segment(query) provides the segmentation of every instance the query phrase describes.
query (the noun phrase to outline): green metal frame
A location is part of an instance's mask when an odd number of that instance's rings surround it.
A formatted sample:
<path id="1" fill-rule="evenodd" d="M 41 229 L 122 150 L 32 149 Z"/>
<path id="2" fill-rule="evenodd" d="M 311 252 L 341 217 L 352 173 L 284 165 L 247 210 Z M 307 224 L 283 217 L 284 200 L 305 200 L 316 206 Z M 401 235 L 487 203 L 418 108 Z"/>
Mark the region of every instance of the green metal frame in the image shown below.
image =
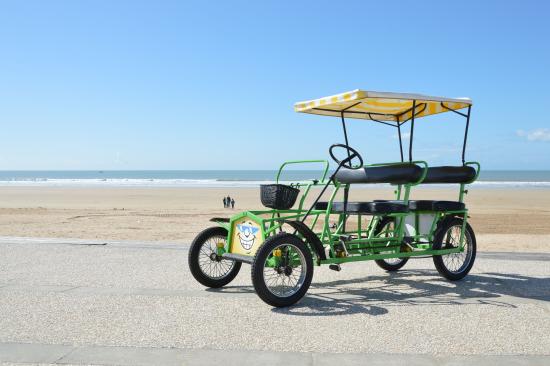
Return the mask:
<path id="1" fill-rule="evenodd" d="M 358 215 L 357 227 L 353 229 L 347 228 L 343 231 L 343 223 L 350 215 L 332 212 L 332 208 L 336 195 L 342 187 L 349 188 L 349 184 L 342 184 L 336 181 L 326 182 L 329 165 L 327 160 L 300 160 L 284 162 L 281 166 L 276 177 L 277 184 L 284 168 L 290 165 L 300 164 L 323 163 L 324 167 L 322 177 L 318 180 L 298 182 L 293 185 L 304 189 L 297 209 L 281 210 L 257 210 L 242 212 L 232 217 L 229 223 L 223 222 L 217 223 L 228 230 L 228 239 L 225 248 L 218 248 L 219 255 L 229 251 L 232 244 L 234 221 L 246 217 L 259 225 L 261 229 L 262 241 L 280 231 L 285 224 L 283 220 L 302 220 L 308 210 L 304 208 L 305 200 L 313 187 L 328 184 L 333 187 L 326 210 L 311 210 L 309 214 L 310 220 L 308 227 L 317 235 L 328 254 L 327 259 L 320 259 L 312 249 L 317 265 L 326 264 L 337 264 L 358 261 L 394 258 L 441 255 L 460 252 L 464 251 L 464 234 L 468 218 L 468 210 L 444 211 L 418 211 L 403 213 L 395 213 L 382 216 L 374 214 L 366 227 L 362 225 L 363 215 Z M 463 217 L 463 228 L 460 240 L 460 246 L 456 248 L 436 250 L 432 249 L 434 235 L 441 220 L 455 216 Z M 395 193 L 395 199 L 408 203 L 412 187 L 422 184 L 427 174 L 428 164 L 424 161 L 411 161 L 424 167 L 420 178 L 416 182 L 396 186 Z M 382 237 L 376 235 L 377 224 L 385 217 L 395 218 L 395 224 L 390 237 Z M 415 227 L 415 235 L 407 235 L 407 243 L 413 251 L 402 251 L 401 247 L 406 236 L 405 219 L 410 216 L 414 217 Z M 463 202 L 467 191 L 466 186 L 478 178 L 481 165 L 477 162 L 467 162 L 463 165 L 476 166 L 476 176 L 470 181 L 459 185 L 459 201 Z M 419 233 L 419 216 L 424 214 L 434 215 L 431 226 L 427 233 Z M 402 164 L 402 162 L 373 164 L 366 166 L 382 166 Z M 337 216 L 337 224 L 335 229 L 331 229 L 331 218 Z M 322 227 L 320 231 L 315 229 L 318 221 L 322 219 Z M 355 237 L 342 242 L 341 237 L 351 235 Z M 343 249 L 345 256 L 341 255 Z"/>

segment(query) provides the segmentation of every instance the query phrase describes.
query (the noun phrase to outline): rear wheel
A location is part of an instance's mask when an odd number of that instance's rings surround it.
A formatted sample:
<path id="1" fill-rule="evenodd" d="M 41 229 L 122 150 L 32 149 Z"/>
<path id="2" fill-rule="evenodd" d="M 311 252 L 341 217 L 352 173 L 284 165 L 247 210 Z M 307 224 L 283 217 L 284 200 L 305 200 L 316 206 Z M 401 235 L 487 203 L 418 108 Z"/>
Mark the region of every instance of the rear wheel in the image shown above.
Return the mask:
<path id="1" fill-rule="evenodd" d="M 219 227 L 211 227 L 199 233 L 192 243 L 189 251 L 188 260 L 189 267 L 192 274 L 197 281 L 205 286 L 213 288 L 218 288 L 228 284 L 236 277 L 241 267 L 241 263 L 221 258 L 217 253 L 218 246 L 226 246 L 228 232 L 225 228 Z"/>
<path id="2" fill-rule="evenodd" d="M 441 275 L 448 279 L 453 281 L 462 279 L 469 273 L 474 263 L 476 255 L 476 239 L 473 230 L 469 224 L 466 224 L 466 229 L 464 232 L 464 251 L 450 254 L 433 256 L 433 260 L 436 268 Z M 437 230 L 434 236 L 433 250 L 458 248 L 460 245 L 460 237 L 463 230 L 463 224 L 464 222 L 462 218 L 453 218 L 448 220 L 444 220 L 441 225 Z"/>
<path id="3" fill-rule="evenodd" d="M 395 228 L 395 218 L 385 217 L 378 224 L 375 230 L 375 237 L 393 237 L 394 232 Z M 390 272 L 399 270 L 407 263 L 409 258 L 405 257 L 406 258 L 391 258 L 381 259 L 375 260 L 376 264 L 383 269 Z"/>
<path id="4" fill-rule="evenodd" d="M 294 235 L 286 233 L 280 233 L 267 239 L 257 252 L 253 261 L 251 275 L 253 284 L 257 294 L 267 304 L 277 307 L 284 307 L 292 305 L 301 299 L 307 291 L 311 283 L 313 274 L 313 260 L 311 251 L 301 239 Z"/>

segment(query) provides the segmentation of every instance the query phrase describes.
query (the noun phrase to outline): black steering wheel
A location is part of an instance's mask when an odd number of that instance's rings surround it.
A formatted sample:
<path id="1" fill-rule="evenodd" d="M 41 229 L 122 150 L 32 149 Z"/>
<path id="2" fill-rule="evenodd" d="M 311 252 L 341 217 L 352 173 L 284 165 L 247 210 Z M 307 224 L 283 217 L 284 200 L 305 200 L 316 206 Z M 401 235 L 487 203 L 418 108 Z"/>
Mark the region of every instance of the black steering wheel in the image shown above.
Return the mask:
<path id="1" fill-rule="evenodd" d="M 329 153 L 332 159 L 340 166 L 344 167 L 348 169 L 352 169 L 354 170 L 359 169 L 363 167 L 363 160 L 360 154 L 354 149 L 347 145 L 343 144 L 333 144 L 329 149 Z M 337 159 L 332 151 L 336 148 L 342 148 L 346 150 L 348 154 L 348 157 L 342 160 Z M 355 166 L 351 165 L 352 160 L 356 158 L 359 160 L 359 164 Z"/>

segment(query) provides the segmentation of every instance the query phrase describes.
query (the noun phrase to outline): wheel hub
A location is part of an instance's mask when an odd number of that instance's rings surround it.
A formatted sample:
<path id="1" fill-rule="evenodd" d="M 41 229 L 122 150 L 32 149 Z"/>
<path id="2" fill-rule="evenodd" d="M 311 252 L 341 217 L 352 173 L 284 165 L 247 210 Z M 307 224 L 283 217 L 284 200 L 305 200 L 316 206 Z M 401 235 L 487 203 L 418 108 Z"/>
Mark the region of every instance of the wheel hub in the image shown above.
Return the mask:
<path id="1" fill-rule="evenodd" d="M 275 270 L 279 275 L 284 274 L 284 275 L 289 276 L 291 275 L 293 270 L 291 266 L 285 265 L 280 265 L 275 268 Z"/>

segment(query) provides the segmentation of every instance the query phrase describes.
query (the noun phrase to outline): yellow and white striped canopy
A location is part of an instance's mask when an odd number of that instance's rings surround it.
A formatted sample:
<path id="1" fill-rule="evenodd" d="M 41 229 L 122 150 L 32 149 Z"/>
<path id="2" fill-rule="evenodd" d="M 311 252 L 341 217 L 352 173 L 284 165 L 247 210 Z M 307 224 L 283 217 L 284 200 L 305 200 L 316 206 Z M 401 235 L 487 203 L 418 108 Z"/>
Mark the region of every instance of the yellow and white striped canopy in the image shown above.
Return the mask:
<path id="1" fill-rule="evenodd" d="M 370 120 L 402 122 L 412 118 L 413 101 L 415 101 L 415 118 L 446 112 L 465 108 L 473 104 L 470 98 L 449 98 L 428 96 L 419 94 L 366 91 L 357 89 L 352 91 L 322 98 L 296 103 L 293 109 L 297 112 L 340 117 L 343 112 L 344 117 Z"/>

